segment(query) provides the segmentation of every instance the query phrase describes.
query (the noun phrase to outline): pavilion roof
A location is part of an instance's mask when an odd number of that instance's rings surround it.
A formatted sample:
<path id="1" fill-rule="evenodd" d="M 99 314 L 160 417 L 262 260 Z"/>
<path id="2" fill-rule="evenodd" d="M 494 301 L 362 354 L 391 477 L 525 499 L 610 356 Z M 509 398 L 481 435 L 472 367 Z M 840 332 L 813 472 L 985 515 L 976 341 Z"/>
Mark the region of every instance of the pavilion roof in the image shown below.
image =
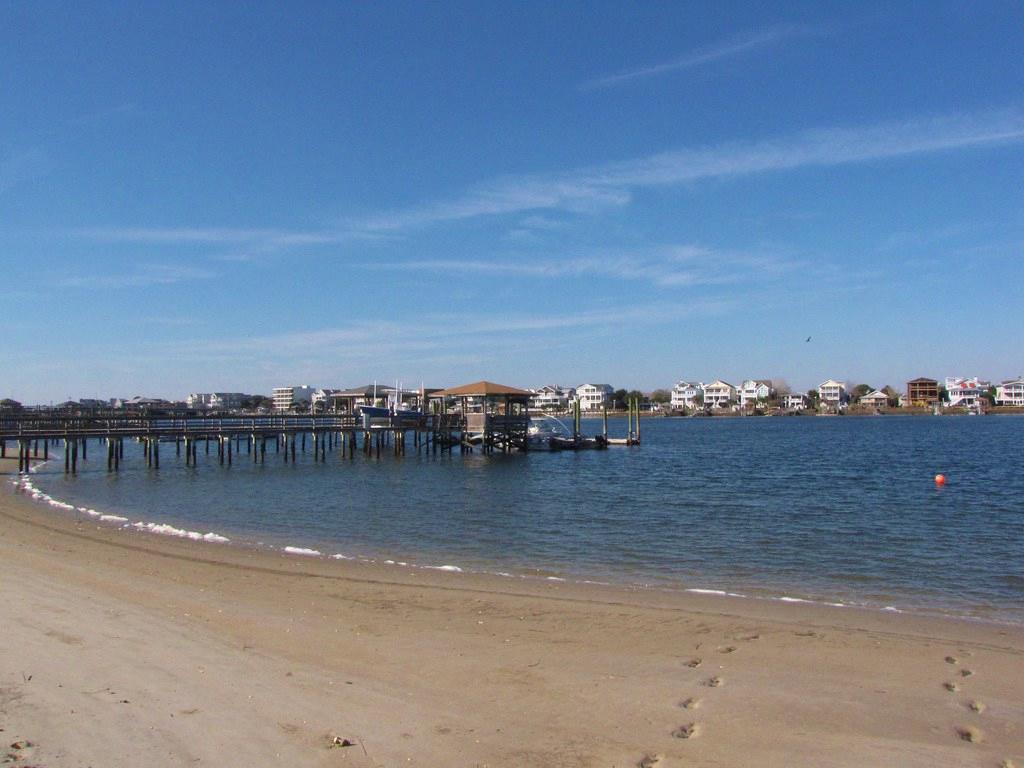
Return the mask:
<path id="1" fill-rule="evenodd" d="M 534 393 L 509 386 L 487 381 L 481 381 L 459 386 L 435 392 L 430 396 L 437 398 L 452 396 L 470 396 L 499 397 L 508 396 L 526 398 L 532 397 Z"/>

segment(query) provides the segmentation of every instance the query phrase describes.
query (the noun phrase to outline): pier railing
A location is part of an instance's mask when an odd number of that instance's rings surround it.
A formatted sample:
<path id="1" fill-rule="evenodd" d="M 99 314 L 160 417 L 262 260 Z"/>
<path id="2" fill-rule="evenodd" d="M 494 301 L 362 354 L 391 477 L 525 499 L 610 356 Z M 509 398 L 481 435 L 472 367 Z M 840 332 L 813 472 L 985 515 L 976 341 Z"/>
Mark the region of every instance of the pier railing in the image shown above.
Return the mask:
<path id="1" fill-rule="evenodd" d="M 365 420 L 349 414 L 333 415 L 188 415 L 159 413 L 110 415 L 74 415 L 34 413 L 0 416 L 0 439 L 61 439 L 71 437 L 147 437 L 158 435 L 165 437 L 186 437 L 206 435 L 283 434 L 365 430 L 395 430 L 428 431 L 461 428 L 461 419 L 452 415 L 410 414 L 376 417 Z"/>

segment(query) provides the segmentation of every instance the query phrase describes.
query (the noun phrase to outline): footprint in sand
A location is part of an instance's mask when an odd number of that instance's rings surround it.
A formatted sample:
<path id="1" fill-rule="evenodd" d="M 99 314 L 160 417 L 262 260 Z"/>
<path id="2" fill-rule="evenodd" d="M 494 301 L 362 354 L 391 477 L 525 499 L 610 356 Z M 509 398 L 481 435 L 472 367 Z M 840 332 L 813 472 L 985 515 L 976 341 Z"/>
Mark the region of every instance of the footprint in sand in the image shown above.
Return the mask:
<path id="1" fill-rule="evenodd" d="M 694 697 L 690 697 L 683 701 L 682 701 L 680 705 L 682 708 L 691 710 L 696 709 L 700 707 L 702 702 L 701 699 Z"/>
<path id="2" fill-rule="evenodd" d="M 959 663 L 959 661 L 956 657 L 952 656 L 946 656 L 945 659 L 946 663 L 953 665 L 955 665 Z"/>
<path id="3" fill-rule="evenodd" d="M 954 682 L 946 682 L 942 685 L 944 689 L 950 692 L 956 692 L 960 690 L 958 685 Z"/>
<path id="4" fill-rule="evenodd" d="M 1000 768 L 1016 768 L 1015 764 L 1012 760 L 1008 759 L 1004 759 L 1000 764 Z"/>
<path id="5" fill-rule="evenodd" d="M 646 755 L 638 762 L 638 768 L 655 768 L 661 765 L 663 760 L 663 756 L 656 754 L 652 754 L 650 755 Z"/>
<path id="6" fill-rule="evenodd" d="M 689 668 L 694 669 L 698 667 L 702 664 L 702 658 L 694 658 L 684 662 L 684 666 Z"/>
<path id="7" fill-rule="evenodd" d="M 981 714 L 987 709 L 987 705 L 980 701 L 976 700 L 972 700 L 966 704 L 967 708 L 976 713 Z"/>
<path id="8" fill-rule="evenodd" d="M 737 646 L 726 646 L 718 648 L 718 652 L 724 654 L 731 654 L 737 650 Z"/>
<path id="9" fill-rule="evenodd" d="M 981 730 L 973 726 L 957 726 L 955 730 L 959 738 L 970 743 L 977 743 L 983 740 L 983 734 Z"/>
<path id="10" fill-rule="evenodd" d="M 973 675 L 973 671 L 969 669 L 964 669 L 959 672 L 961 677 L 969 677 Z"/>
<path id="11" fill-rule="evenodd" d="M 679 726 L 672 734 L 675 738 L 686 739 L 696 738 L 700 732 L 700 726 L 696 723 L 690 723 Z"/>
<path id="12" fill-rule="evenodd" d="M 718 676 L 714 676 L 704 681 L 703 685 L 707 687 L 715 688 L 720 687 L 724 684 L 724 679 Z"/>

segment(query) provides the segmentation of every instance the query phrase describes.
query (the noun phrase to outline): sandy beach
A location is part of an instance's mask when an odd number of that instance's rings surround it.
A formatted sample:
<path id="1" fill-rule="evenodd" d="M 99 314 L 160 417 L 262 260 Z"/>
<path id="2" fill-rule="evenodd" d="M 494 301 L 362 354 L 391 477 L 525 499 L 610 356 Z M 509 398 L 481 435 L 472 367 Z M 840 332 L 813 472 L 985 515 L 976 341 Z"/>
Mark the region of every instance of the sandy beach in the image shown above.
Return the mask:
<path id="1" fill-rule="evenodd" d="M 1024 630 L 1018 627 L 812 605 L 407 569 L 386 565 L 334 561 L 128 532 L 43 508 L 17 495 L 6 476 L 0 499 L 0 759 L 31 766 L 606 766 L 1024 766 Z M 8 458 L 0 472 L 16 469 Z"/>

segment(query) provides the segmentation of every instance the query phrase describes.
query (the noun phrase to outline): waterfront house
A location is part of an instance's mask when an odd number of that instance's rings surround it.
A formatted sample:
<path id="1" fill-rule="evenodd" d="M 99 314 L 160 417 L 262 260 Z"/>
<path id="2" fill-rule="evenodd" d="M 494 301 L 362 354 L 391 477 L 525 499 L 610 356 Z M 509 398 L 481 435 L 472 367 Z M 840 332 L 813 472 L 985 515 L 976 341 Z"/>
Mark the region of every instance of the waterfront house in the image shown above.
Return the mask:
<path id="1" fill-rule="evenodd" d="M 580 403 L 580 409 L 583 411 L 598 411 L 603 409 L 607 405 L 610 407 L 614 390 L 609 384 L 583 384 L 576 388 L 576 396 Z"/>
<path id="2" fill-rule="evenodd" d="M 880 390 L 876 390 L 864 395 L 859 399 L 859 403 L 867 407 L 882 408 L 887 407 L 890 399 L 889 395 L 885 392 Z"/>
<path id="3" fill-rule="evenodd" d="M 822 383 L 817 389 L 821 406 L 837 410 L 844 409 L 849 400 L 846 383 L 830 379 Z"/>
<path id="4" fill-rule="evenodd" d="M 737 401 L 737 392 L 736 387 L 722 380 L 716 380 L 711 383 L 704 386 L 703 390 L 704 396 L 704 406 L 707 408 L 725 408 Z"/>
<path id="5" fill-rule="evenodd" d="M 546 385 L 534 391 L 532 403 L 532 408 L 542 411 L 564 412 L 568 411 L 570 402 L 576 395 L 576 390 L 558 385 Z"/>
<path id="6" fill-rule="evenodd" d="M 1024 377 L 1018 377 L 1017 379 L 1009 380 L 1002 382 L 996 389 L 996 396 L 995 401 L 997 405 L 1008 406 L 1024 407 Z"/>
<path id="7" fill-rule="evenodd" d="M 693 383 L 681 380 L 676 383 L 671 393 L 670 405 L 674 410 L 689 409 L 694 409 L 701 406 L 697 399 L 703 391 L 704 384 L 701 382 Z"/>
<path id="8" fill-rule="evenodd" d="M 314 388 L 306 385 L 299 386 L 277 387 L 273 389 L 272 396 L 275 411 L 287 411 L 297 404 L 311 404 Z"/>
<path id="9" fill-rule="evenodd" d="M 746 380 L 741 384 L 737 390 L 737 396 L 740 406 L 745 408 L 755 406 L 759 401 L 763 402 L 768 400 L 775 393 L 770 380 Z"/>
<path id="10" fill-rule="evenodd" d="M 799 411 L 804 410 L 807 406 L 807 395 L 800 393 L 790 393 L 782 396 L 781 402 L 784 409 L 794 411 Z"/>
<path id="11" fill-rule="evenodd" d="M 945 381 L 949 407 L 979 408 L 981 404 L 982 397 L 989 389 L 991 385 L 988 381 L 981 380 L 976 377 L 965 378 L 947 377 Z"/>
<path id="12" fill-rule="evenodd" d="M 905 403 L 910 407 L 931 407 L 939 403 L 939 386 L 938 381 L 927 378 L 921 377 L 907 382 L 906 387 L 906 396 Z"/>
<path id="13" fill-rule="evenodd" d="M 243 402 L 252 396 L 242 393 L 216 392 L 212 393 L 194 393 L 187 395 L 186 404 L 189 409 L 202 410 L 228 410 L 241 408 Z"/>

